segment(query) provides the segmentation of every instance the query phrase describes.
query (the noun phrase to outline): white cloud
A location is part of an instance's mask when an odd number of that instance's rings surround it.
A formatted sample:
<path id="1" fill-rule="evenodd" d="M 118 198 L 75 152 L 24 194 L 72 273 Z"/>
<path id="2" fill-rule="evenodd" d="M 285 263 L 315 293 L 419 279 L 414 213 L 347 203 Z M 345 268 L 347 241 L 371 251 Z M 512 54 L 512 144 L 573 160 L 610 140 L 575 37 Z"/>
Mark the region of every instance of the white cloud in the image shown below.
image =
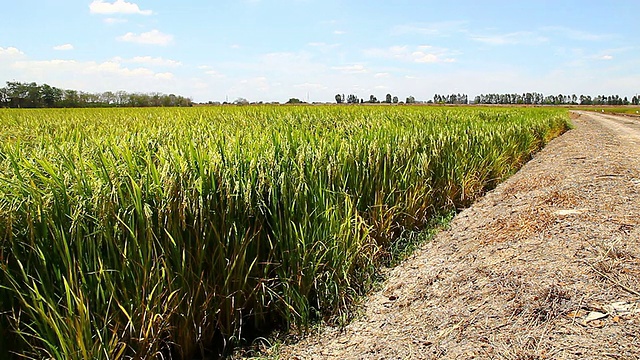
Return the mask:
<path id="1" fill-rule="evenodd" d="M 172 72 L 158 72 L 146 67 L 134 66 L 126 66 L 117 59 L 100 62 L 92 61 L 64 60 L 55 59 L 51 60 L 20 60 L 12 62 L 7 68 L 17 78 L 22 78 L 41 83 L 47 83 L 57 87 L 81 90 L 82 91 L 95 92 L 123 90 L 131 92 L 160 92 L 181 94 L 186 96 L 191 95 L 190 83 L 184 79 L 178 79 Z M 0 76 L 3 72 L 0 68 Z"/>
<path id="2" fill-rule="evenodd" d="M 107 18 L 103 20 L 106 24 L 110 24 L 111 25 L 121 23 L 126 23 L 127 21 L 126 19 L 118 18 Z"/>
<path id="3" fill-rule="evenodd" d="M 71 44 L 64 44 L 62 45 L 54 46 L 53 49 L 59 51 L 64 51 L 73 50 L 74 48 L 75 47 Z"/>
<path id="4" fill-rule="evenodd" d="M 367 70 L 363 65 L 359 64 L 353 64 L 355 65 L 340 66 L 336 66 L 332 67 L 333 70 L 337 70 L 344 73 L 351 74 L 363 73 L 367 72 Z"/>
<path id="5" fill-rule="evenodd" d="M 166 80 L 170 80 L 174 79 L 174 74 L 169 72 L 165 72 L 161 73 L 158 73 L 154 74 L 154 77 L 158 79 Z"/>
<path id="6" fill-rule="evenodd" d="M 37 61 L 33 60 L 15 62 L 12 67 L 19 70 L 24 70 L 36 74 L 46 72 L 55 72 L 60 74 L 72 71 L 78 74 L 103 75 L 105 74 L 129 77 L 149 76 L 153 77 L 155 74 L 152 70 L 145 68 L 131 68 L 123 67 L 118 61 L 107 61 L 99 63 L 92 61 L 85 62 L 73 60 L 63 60 L 56 59 L 52 60 Z"/>
<path id="7" fill-rule="evenodd" d="M 444 22 L 426 23 L 418 23 L 401 25 L 394 27 L 391 31 L 392 35 L 399 35 L 414 34 L 430 36 L 448 36 L 455 33 L 466 32 L 466 21 L 442 21 Z"/>
<path id="8" fill-rule="evenodd" d="M 612 48 L 604 49 L 597 52 L 592 52 L 591 49 L 579 48 L 573 48 L 569 49 L 565 48 L 560 48 L 556 49 L 556 56 L 566 59 L 562 66 L 569 68 L 580 68 L 586 71 L 596 62 L 603 61 L 608 61 L 621 58 L 625 58 L 624 54 L 635 49 L 629 45 L 624 47 Z"/>
<path id="9" fill-rule="evenodd" d="M 559 36 L 563 36 L 573 40 L 586 41 L 601 41 L 609 39 L 613 37 L 612 35 L 608 34 L 597 34 L 565 27 L 561 26 L 549 26 L 540 28 L 542 31 L 551 33 L 555 37 Z"/>
<path id="10" fill-rule="evenodd" d="M 259 93 L 266 93 L 270 92 L 272 86 L 267 78 L 263 76 L 256 77 L 240 80 L 237 84 L 229 89 L 230 93 L 245 94 L 249 92 L 256 91 Z M 237 97 L 243 97 L 241 94 Z"/>
<path id="11" fill-rule="evenodd" d="M 587 59 L 603 60 L 607 61 L 615 59 L 618 54 L 624 54 L 634 50 L 634 47 L 630 46 L 623 46 L 625 47 L 611 48 L 605 49 L 594 55 L 586 58 Z"/>
<path id="12" fill-rule="evenodd" d="M 326 68 L 323 64 L 312 62 L 312 55 L 304 50 L 299 52 L 279 52 L 267 53 L 260 56 L 254 61 L 251 61 L 251 69 L 261 74 L 269 74 L 271 78 L 277 74 L 287 77 L 298 78 L 295 80 L 299 81 L 301 75 L 306 79 L 309 73 L 316 71 L 321 71 Z"/>
<path id="13" fill-rule="evenodd" d="M 346 34 L 346 32 L 341 30 L 336 30 L 332 33 L 335 35 L 342 35 Z"/>
<path id="14" fill-rule="evenodd" d="M 524 32 L 516 32 L 504 34 L 490 35 L 472 35 L 471 39 L 475 41 L 491 45 L 505 45 L 528 44 L 537 44 L 547 42 L 548 38 L 539 35 L 532 32 L 522 31 Z"/>
<path id="15" fill-rule="evenodd" d="M 121 41 L 141 44 L 158 45 L 167 45 L 173 41 L 173 35 L 165 34 L 155 29 L 148 32 L 137 34 L 130 32 L 124 35 L 116 38 Z"/>
<path id="16" fill-rule="evenodd" d="M 95 0 L 89 5 L 90 13 L 95 14 L 104 14 L 108 15 L 113 14 L 131 14 L 150 15 L 154 13 L 150 10 L 141 10 L 138 5 L 134 3 L 130 3 L 123 0 L 117 0 L 113 3 L 105 2 L 102 0 Z"/>
<path id="17" fill-rule="evenodd" d="M 80 63 L 81 66 L 85 66 L 84 71 L 88 73 L 108 73 L 120 75 L 129 77 L 146 76 L 154 76 L 155 74 L 152 70 L 145 68 L 134 68 L 132 69 L 124 67 L 117 63 L 106 61 L 108 62 L 98 63 L 92 62 L 84 63 Z"/>
<path id="18" fill-rule="evenodd" d="M 439 62 L 439 60 L 437 56 L 433 54 L 429 54 L 421 52 L 415 52 L 411 54 L 414 56 L 414 61 L 418 63 L 435 63 Z M 453 60 L 449 60 L 448 62 L 453 62 Z"/>
<path id="19" fill-rule="evenodd" d="M 380 48 L 368 49 L 364 51 L 365 56 L 395 59 L 406 62 L 425 63 L 430 63 L 453 62 L 457 61 L 452 57 L 454 53 L 448 49 L 438 48 L 426 45 L 413 47 L 405 46 L 392 46 L 384 49 Z"/>
<path id="20" fill-rule="evenodd" d="M 178 61 L 169 59 L 165 59 L 161 57 L 142 56 L 138 56 L 128 60 L 123 60 L 126 62 L 146 64 L 156 66 L 164 66 L 175 67 L 183 65 Z"/>
<path id="21" fill-rule="evenodd" d="M 324 90 L 329 89 L 325 85 L 317 83 L 301 83 L 303 84 L 297 84 L 292 86 L 295 88 L 305 90 Z"/>
<path id="22" fill-rule="evenodd" d="M 376 78 L 386 78 L 390 76 L 390 74 L 385 72 L 380 72 L 382 73 L 377 73 L 373 76 Z"/>
<path id="23" fill-rule="evenodd" d="M 23 57 L 25 54 L 21 51 L 18 49 L 14 47 L 8 47 L 6 48 L 0 47 L 0 57 Z"/>
<path id="24" fill-rule="evenodd" d="M 214 78 L 221 78 L 225 77 L 224 75 L 214 70 L 207 70 L 209 71 L 205 71 L 205 75 L 206 74 Z"/>
<path id="25" fill-rule="evenodd" d="M 324 53 L 331 52 L 333 52 L 342 45 L 338 43 L 330 44 L 322 42 L 311 42 L 306 45 Z"/>

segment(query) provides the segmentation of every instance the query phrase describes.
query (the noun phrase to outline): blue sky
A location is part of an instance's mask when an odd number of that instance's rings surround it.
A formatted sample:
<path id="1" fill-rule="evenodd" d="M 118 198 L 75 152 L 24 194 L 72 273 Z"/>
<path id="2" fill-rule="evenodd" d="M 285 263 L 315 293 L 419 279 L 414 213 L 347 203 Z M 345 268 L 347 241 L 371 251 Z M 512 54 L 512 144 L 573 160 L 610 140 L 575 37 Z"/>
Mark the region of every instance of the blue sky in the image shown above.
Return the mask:
<path id="1" fill-rule="evenodd" d="M 372 93 L 382 100 L 387 92 L 404 99 L 410 94 L 419 100 L 431 99 L 434 93 L 466 93 L 472 97 L 480 93 L 534 91 L 549 94 L 617 94 L 630 97 L 640 91 L 640 1 L 602 1 L 429 1 L 403 0 L 391 2 L 322 0 L 153 1 L 149 0 L 20 0 L 3 3 L 0 18 L 0 81 L 12 80 L 41 83 L 93 92 L 112 90 L 173 93 L 191 97 L 196 101 L 231 101 L 241 97 L 254 101 L 285 101 L 292 97 L 314 101 L 332 101 L 336 93 L 355 94 L 366 99 Z"/>

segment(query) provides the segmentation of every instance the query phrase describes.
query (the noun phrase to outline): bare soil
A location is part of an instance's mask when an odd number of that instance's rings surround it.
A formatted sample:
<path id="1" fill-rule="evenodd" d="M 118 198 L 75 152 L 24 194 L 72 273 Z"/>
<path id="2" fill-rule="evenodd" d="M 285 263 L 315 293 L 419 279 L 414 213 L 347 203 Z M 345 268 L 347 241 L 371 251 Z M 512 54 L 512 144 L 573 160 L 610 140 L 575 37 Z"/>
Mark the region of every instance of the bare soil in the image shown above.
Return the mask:
<path id="1" fill-rule="evenodd" d="M 516 174 L 456 217 L 448 230 L 443 231 L 401 265 L 391 270 L 382 290 L 372 294 L 364 305 L 361 316 L 344 328 L 325 328 L 294 345 L 281 348 L 276 356 L 289 359 L 561 359 L 640 359 L 640 119 L 575 111 L 572 115 L 575 129 L 554 140 Z"/>

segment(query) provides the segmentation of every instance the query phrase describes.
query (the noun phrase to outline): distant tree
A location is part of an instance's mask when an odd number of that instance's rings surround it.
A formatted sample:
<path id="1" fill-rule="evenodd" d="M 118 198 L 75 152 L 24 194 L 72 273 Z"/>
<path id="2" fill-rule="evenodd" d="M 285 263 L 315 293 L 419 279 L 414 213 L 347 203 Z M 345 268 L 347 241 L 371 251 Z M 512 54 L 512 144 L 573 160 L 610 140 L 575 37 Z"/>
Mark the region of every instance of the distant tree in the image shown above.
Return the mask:
<path id="1" fill-rule="evenodd" d="M 42 99 L 41 88 L 34 82 L 27 84 L 22 84 L 25 88 L 26 94 L 26 101 L 23 107 L 35 108 L 44 106 Z"/>
<path id="2" fill-rule="evenodd" d="M 112 92 L 113 100 L 112 104 L 116 106 L 124 106 L 124 102 L 126 97 L 126 92 L 122 91 L 115 91 L 117 92 L 113 93 Z"/>
<path id="3" fill-rule="evenodd" d="M 64 93 L 62 102 L 62 106 L 65 107 L 80 107 L 80 98 L 77 90 L 65 90 Z"/>
<path id="4" fill-rule="evenodd" d="M 392 100 L 393 103 L 396 104 L 400 101 L 399 100 L 397 96 L 394 96 Z"/>
<path id="5" fill-rule="evenodd" d="M 27 85 L 19 82 L 6 82 L 7 86 L 6 86 L 8 98 L 9 107 L 18 108 L 25 107 L 27 99 L 28 93 L 28 89 Z"/>
<path id="6" fill-rule="evenodd" d="M 161 106 L 162 100 L 162 94 L 161 94 L 157 92 L 153 92 L 155 93 L 148 94 L 150 105 L 156 107 Z M 101 100 L 102 99 L 98 100 L 101 101 Z"/>
<path id="7" fill-rule="evenodd" d="M 458 94 L 443 95 L 435 94 L 432 103 L 447 104 L 468 104 L 468 95 L 464 94 Z M 502 95 L 502 100 L 505 103 L 509 103 L 510 99 L 515 99 L 517 95 L 512 95 L 506 94 L 508 95 Z"/>
<path id="8" fill-rule="evenodd" d="M 40 85 L 34 83 L 6 82 L 7 86 L 0 89 L 0 106 L 17 108 L 90 107 L 103 107 L 116 105 L 121 106 L 192 106 L 191 99 L 180 96 L 157 93 L 146 94 L 142 93 L 127 93 L 121 90 L 115 94 L 111 92 L 99 93 L 91 93 L 74 90 L 63 90 L 46 84 Z"/>
<path id="9" fill-rule="evenodd" d="M 385 100 L 386 103 L 390 104 L 392 101 L 392 96 L 391 94 L 387 94 Z"/>
<path id="10" fill-rule="evenodd" d="M 41 86 L 41 94 L 43 103 L 45 107 L 57 107 L 62 99 L 63 95 L 63 91 L 60 89 L 45 84 Z"/>
<path id="11" fill-rule="evenodd" d="M 233 102 L 233 104 L 240 105 L 248 105 L 249 103 L 249 101 L 247 99 L 240 97 Z"/>
<path id="12" fill-rule="evenodd" d="M 410 96 L 406 98 L 406 103 L 409 104 L 414 104 L 415 102 L 415 98 L 412 96 Z"/>
<path id="13" fill-rule="evenodd" d="M 291 98 L 285 103 L 288 104 L 299 104 L 304 103 L 299 99 L 295 98 Z"/>
<path id="14" fill-rule="evenodd" d="M 353 94 L 350 94 L 347 98 L 347 103 L 352 104 L 356 104 L 360 102 L 357 96 Z"/>
<path id="15" fill-rule="evenodd" d="M 3 87 L 4 88 L 0 88 L 0 107 L 8 107 L 9 98 L 7 89 Z"/>
<path id="16" fill-rule="evenodd" d="M 151 106 L 151 102 L 150 102 L 148 97 L 143 94 L 139 93 L 129 94 L 129 101 L 128 99 L 129 106 L 138 107 L 144 107 Z M 173 94 L 168 95 L 169 100 L 167 106 L 177 106 L 177 97 Z M 81 93 L 80 95 L 81 99 L 83 97 Z"/>
<path id="17" fill-rule="evenodd" d="M 101 94 L 101 99 L 102 103 L 108 106 L 114 105 L 116 101 L 116 97 L 114 93 L 110 91 L 107 91 Z"/>
<path id="18" fill-rule="evenodd" d="M 376 103 L 378 102 L 377 98 L 373 95 L 370 95 L 370 99 L 369 102 L 372 103 Z"/>
<path id="19" fill-rule="evenodd" d="M 166 107 L 170 107 L 175 106 L 175 104 L 177 100 L 173 94 L 170 94 L 170 95 L 163 97 L 161 101 L 161 106 Z M 236 99 L 238 105 L 239 104 L 248 104 L 248 100 L 241 98 Z M 129 99 L 129 103 L 133 102 Z"/>
<path id="20" fill-rule="evenodd" d="M 344 99 L 342 95 L 338 94 L 336 94 L 335 97 L 336 103 L 339 104 L 343 103 Z"/>

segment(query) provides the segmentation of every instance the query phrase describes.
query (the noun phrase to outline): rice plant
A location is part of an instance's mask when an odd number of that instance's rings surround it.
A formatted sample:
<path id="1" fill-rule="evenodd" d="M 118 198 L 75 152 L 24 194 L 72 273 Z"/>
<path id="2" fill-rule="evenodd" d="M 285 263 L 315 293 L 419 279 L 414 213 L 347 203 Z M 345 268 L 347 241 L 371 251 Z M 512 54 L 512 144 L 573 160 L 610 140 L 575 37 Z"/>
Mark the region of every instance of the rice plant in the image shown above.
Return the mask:
<path id="1" fill-rule="evenodd" d="M 279 326 L 304 330 L 312 320 L 328 319 L 346 308 L 352 298 L 366 291 L 375 272 L 403 230 L 420 230 L 437 214 L 466 206 L 520 167 L 536 151 L 569 127 L 566 111 L 556 109 L 392 107 L 263 107 L 246 107 L 60 110 L 0 110 L 0 356 L 66 359 L 177 358 L 190 359 L 212 355 L 242 342 L 249 334 Z"/>

